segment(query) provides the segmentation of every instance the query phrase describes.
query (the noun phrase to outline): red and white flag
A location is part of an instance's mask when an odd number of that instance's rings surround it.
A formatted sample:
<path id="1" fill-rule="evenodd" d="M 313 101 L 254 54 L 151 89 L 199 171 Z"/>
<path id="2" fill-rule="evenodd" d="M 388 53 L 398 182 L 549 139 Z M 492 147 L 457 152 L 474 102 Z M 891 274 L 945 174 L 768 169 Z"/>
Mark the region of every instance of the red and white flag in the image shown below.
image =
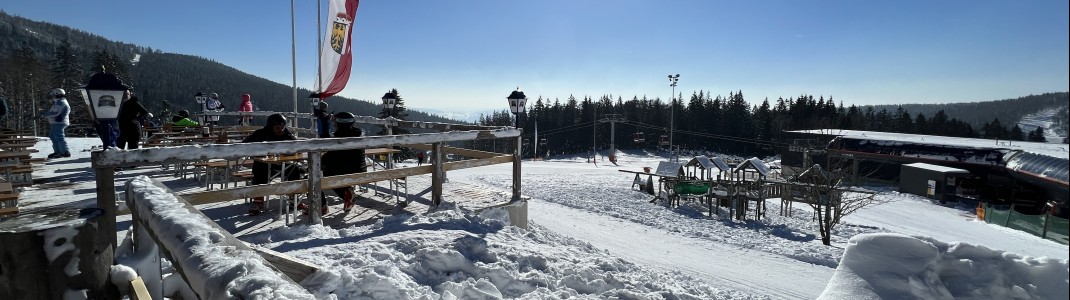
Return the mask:
<path id="1" fill-rule="evenodd" d="M 344 89 L 349 79 L 352 65 L 351 36 L 359 0 L 329 0 L 329 10 L 327 28 L 328 33 L 323 41 L 320 62 L 319 92 L 319 98 L 323 99 L 336 94 Z"/>

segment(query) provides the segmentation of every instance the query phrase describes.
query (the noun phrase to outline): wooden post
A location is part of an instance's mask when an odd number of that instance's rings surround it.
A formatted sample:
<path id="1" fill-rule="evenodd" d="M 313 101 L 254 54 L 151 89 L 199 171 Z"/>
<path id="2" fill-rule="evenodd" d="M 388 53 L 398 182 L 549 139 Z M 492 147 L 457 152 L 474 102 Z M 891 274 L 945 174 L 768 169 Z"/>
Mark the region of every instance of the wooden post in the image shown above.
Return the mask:
<path id="1" fill-rule="evenodd" d="M 522 137 L 518 136 L 516 139 L 516 147 L 513 154 L 514 158 L 513 164 L 512 197 L 512 201 L 519 201 L 521 197 L 521 157 Z"/>
<path id="2" fill-rule="evenodd" d="M 60 208 L 21 213 L 9 220 L 0 223 L 0 299 L 64 299 L 65 293 L 77 291 L 89 299 L 118 299 L 108 279 L 110 266 L 114 264 L 114 249 L 107 239 L 114 243 L 115 231 L 107 232 L 108 223 L 114 224 L 114 219 L 106 221 L 102 210 L 95 208 Z"/>
<path id="3" fill-rule="evenodd" d="M 96 180 L 97 202 L 97 207 L 103 210 L 104 215 L 102 232 L 104 233 L 104 237 L 107 238 L 113 250 L 117 248 L 116 223 L 116 212 L 117 214 L 114 181 L 114 168 L 111 167 L 103 168 L 93 166 Z M 91 152 L 92 161 L 96 162 L 103 150 Z"/>
<path id="4" fill-rule="evenodd" d="M 436 207 L 441 204 L 442 198 L 442 186 L 445 176 L 443 147 L 442 143 L 433 143 L 431 156 L 433 160 L 432 167 L 433 167 L 432 176 L 432 206 Z"/>
<path id="5" fill-rule="evenodd" d="M 322 176 L 321 169 L 321 153 L 317 151 L 310 151 L 308 154 L 308 164 L 309 168 L 308 181 L 308 187 L 307 197 L 311 211 L 309 214 L 310 216 L 310 224 L 317 225 L 322 224 L 321 215 L 321 195 L 320 184 Z"/>

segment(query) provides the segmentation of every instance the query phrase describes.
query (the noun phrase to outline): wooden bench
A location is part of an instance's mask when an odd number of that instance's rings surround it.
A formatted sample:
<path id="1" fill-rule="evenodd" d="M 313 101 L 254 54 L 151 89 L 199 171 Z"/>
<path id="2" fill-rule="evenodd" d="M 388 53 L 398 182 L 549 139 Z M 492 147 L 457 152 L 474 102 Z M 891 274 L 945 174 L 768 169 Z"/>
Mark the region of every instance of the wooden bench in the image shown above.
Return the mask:
<path id="1" fill-rule="evenodd" d="M 19 196 L 18 191 L 14 187 L 11 182 L 0 182 L 0 218 L 13 215 L 19 212 L 18 202 Z"/>

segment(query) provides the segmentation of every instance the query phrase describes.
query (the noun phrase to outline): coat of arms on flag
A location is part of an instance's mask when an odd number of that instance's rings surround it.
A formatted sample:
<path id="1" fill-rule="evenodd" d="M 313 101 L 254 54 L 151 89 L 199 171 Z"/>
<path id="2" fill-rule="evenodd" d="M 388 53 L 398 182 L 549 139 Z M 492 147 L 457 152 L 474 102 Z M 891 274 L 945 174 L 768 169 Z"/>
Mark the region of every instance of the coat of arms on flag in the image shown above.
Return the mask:
<path id="1" fill-rule="evenodd" d="M 350 77 L 352 58 L 352 48 L 351 43 L 355 17 L 359 0 L 329 0 L 329 16 L 334 16 L 334 19 L 328 19 L 325 25 L 328 33 L 321 41 L 320 62 L 320 69 L 316 93 L 321 100 L 336 94 L 344 89 Z"/>
<path id="2" fill-rule="evenodd" d="M 330 41 L 331 48 L 338 54 L 342 54 L 349 27 L 352 22 L 343 14 L 339 14 L 335 21 L 333 23 L 331 36 Z"/>

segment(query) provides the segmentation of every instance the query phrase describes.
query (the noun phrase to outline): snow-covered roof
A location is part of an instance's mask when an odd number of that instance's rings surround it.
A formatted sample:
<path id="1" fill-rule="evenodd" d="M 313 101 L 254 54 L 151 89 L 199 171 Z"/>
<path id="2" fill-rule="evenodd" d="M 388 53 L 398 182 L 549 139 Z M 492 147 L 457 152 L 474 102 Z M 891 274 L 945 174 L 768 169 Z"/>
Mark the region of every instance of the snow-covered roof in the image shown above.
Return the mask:
<path id="1" fill-rule="evenodd" d="M 933 171 L 944 173 L 964 173 L 968 175 L 969 171 L 961 169 L 942 166 L 924 163 L 912 163 L 904 165 L 904 166 Z"/>
<path id="2" fill-rule="evenodd" d="M 752 157 L 737 166 L 732 172 L 738 172 L 745 169 L 750 168 L 755 170 L 763 176 L 768 176 L 771 170 L 766 164 L 756 157 Z"/>
<path id="3" fill-rule="evenodd" d="M 995 149 L 1018 150 L 1066 159 L 1070 159 L 1070 151 L 1065 144 L 1029 142 L 985 139 L 953 137 L 884 132 L 834 129 L 815 129 L 809 130 L 788 131 L 790 132 L 839 136 L 860 139 L 880 140 L 906 142 L 920 144 L 942 145 L 960 147 L 970 147 L 988 149 Z"/>
<path id="4" fill-rule="evenodd" d="M 657 169 L 655 173 L 657 175 L 663 176 L 674 177 L 679 176 L 683 164 L 678 162 L 673 162 L 661 161 L 658 165 Z"/>
<path id="5" fill-rule="evenodd" d="M 690 160 L 685 166 L 691 167 L 693 166 L 697 166 L 703 169 L 709 170 L 716 167 L 709 158 L 703 155 L 699 155 Z"/>
<path id="6" fill-rule="evenodd" d="M 713 158 L 712 161 L 721 171 L 726 171 L 731 170 L 731 168 L 724 159 L 718 156 Z"/>

